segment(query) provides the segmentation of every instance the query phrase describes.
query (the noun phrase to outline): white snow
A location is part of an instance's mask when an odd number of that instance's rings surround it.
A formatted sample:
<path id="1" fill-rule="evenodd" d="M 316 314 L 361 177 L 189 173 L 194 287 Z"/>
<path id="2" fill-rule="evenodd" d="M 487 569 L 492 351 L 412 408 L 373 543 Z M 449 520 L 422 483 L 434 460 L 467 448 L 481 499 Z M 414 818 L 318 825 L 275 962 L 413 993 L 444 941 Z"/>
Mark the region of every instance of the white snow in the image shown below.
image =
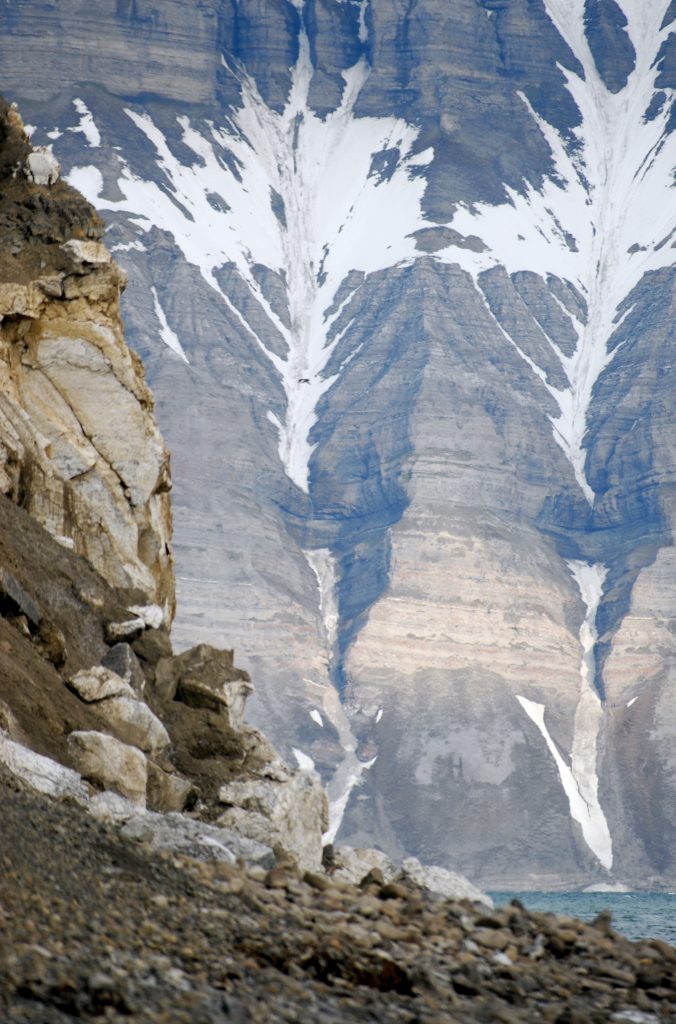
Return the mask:
<path id="1" fill-rule="evenodd" d="M 312 709 L 309 713 L 312 720 L 318 725 L 323 728 L 324 724 L 322 716 L 320 712 L 316 709 Z"/>
<path id="2" fill-rule="evenodd" d="M 187 365 L 189 361 L 177 336 L 168 323 L 166 316 L 162 307 L 154 285 L 151 289 L 154 305 L 154 310 L 160 325 L 160 335 L 165 344 L 174 352 L 180 356 Z"/>
<path id="3" fill-rule="evenodd" d="M 579 632 L 582 654 L 580 672 L 580 690 L 574 720 L 571 762 L 567 765 L 551 737 L 544 723 L 545 706 L 519 696 L 517 698 L 526 712 L 540 730 L 557 766 L 562 784 L 568 798 L 571 815 L 580 825 L 586 843 L 602 865 L 609 870 L 613 863 L 612 841 L 606 818 L 599 801 L 597 764 L 598 756 L 598 737 L 603 715 L 603 707 L 595 685 L 595 648 L 598 637 L 596 626 L 596 616 L 608 570 L 603 565 L 571 560 L 567 563 L 587 610 Z"/>
<path id="4" fill-rule="evenodd" d="M 307 562 L 316 576 L 319 594 L 319 609 L 322 619 L 324 639 L 330 671 L 335 652 L 338 633 L 339 614 L 336 591 L 336 563 L 329 549 L 312 549 L 304 551 Z"/>
<path id="5" fill-rule="evenodd" d="M 628 701 L 626 705 L 627 708 L 631 707 L 638 698 L 639 697 L 634 697 Z"/>
<path id="6" fill-rule="evenodd" d="M 379 723 L 382 718 L 383 714 L 383 708 L 379 708 L 376 714 L 375 719 L 376 724 Z"/>
<path id="7" fill-rule="evenodd" d="M 314 696 L 320 699 L 324 718 L 335 728 L 344 754 L 326 788 L 329 805 L 329 827 L 323 838 L 325 843 L 333 843 L 339 829 L 352 792 L 361 783 L 363 774 L 375 763 L 375 757 L 365 762 L 360 761 L 356 754 L 357 741 L 352 731 L 346 709 L 341 702 L 339 694 L 333 686 L 320 684 L 310 679 L 305 679 L 306 684 L 312 689 Z"/>
<path id="8" fill-rule="evenodd" d="M 585 842 L 603 866 L 609 870 L 612 866 L 612 845 L 606 826 L 604 830 L 605 818 L 601 821 L 584 799 L 571 769 L 566 763 L 549 733 L 544 721 L 545 705 L 530 700 L 517 694 L 517 699 L 526 713 L 540 731 L 555 762 L 564 791 L 568 799 L 572 818 L 580 825 Z"/>
<path id="9" fill-rule="evenodd" d="M 136 251 L 147 252 L 147 247 L 139 240 L 137 239 L 127 243 L 120 243 L 110 247 L 110 252 L 121 252 Z"/>
<path id="10" fill-rule="evenodd" d="M 267 107 L 253 82 L 239 71 L 243 105 L 219 126 L 179 118 L 183 144 L 196 155 L 194 163 L 184 164 L 173 154 L 163 134 L 147 114 L 126 110 L 129 117 L 155 148 L 157 169 L 166 187 L 136 177 L 125 164 L 117 183 L 124 199 L 111 200 L 102 195 L 101 176 L 92 169 L 76 168 L 70 179 L 99 208 L 129 213 L 131 222 L 145 232 L 155 226 L 171 234 L 187 261 L 195 265 L 258 347 L 262 348 L 279 374 L 288 404 L 283 423 L 273 419 L 279 430 L 279 453 L 290 479 L 307 491 L 309 463 L 313 448 L 308 436 L 317 419 L 316 404 L 336 379 L 325 372 L 340 335 L 337 318 L 348 318 L 351 297 L 329 315 L 339 288 L 350 270 L 372 273 L 418 257 L 412 233 L 424 224 L 420 206 L 426 183 L 419 171 L 431 160 L 431 151 L 413 155 L 418 129 L 396 118 L 354 118 L 353 109 L 369 71 L 365 59 L 343 72 L 344 88 L 341 105 L 322 120 L 306 106 L 312 70 L 308 38 L 303 29 L 288 100 L 281 114 Z M 258 263 L 284 276 L 290 329 L 273 310 L 251 269 Z M 242 312 L 218 284 L 216 271 L 226 264 L 234 264 L 254 301 L 253 311 Z M 388 152 L 392 160 L 387 176 L 371 172 L 373 157 Z M 272 350 L 270 337 L 282 344 L 283 357 Z M 235 160 L 237 176 L 231 171 L 225 156 Z M 209 201 L 209 196 L 221 198 L 217 209 Z"/>
<path id="11" fill-rule="evenodd" d="M 544 370 L 527 360 L 558 403 L 560 414 L 553 422 L 554 436 L 571 463 L 576 479 L 591 505 L 595 497 L 586 477 L 584 440 L 594 385 L 613 356 L 608 346 L 619 324 L 618 309 L 646 272 L 673 264 L 673 252 L 659 243 L 676 227 L 673 174 L 676 157 L 676 140 L 665 133 L 674 97 L 670 89 L 660 115 L 648 123 L 643 117 L 655 92 L 656 56 L 670 28 L 659 30 L 670 0 L 619 0 L 628 22 L 628 33 L 636 51 L 636 65 L 624 88 L 614 95 L 608 90 L 599 75 L 584 32 L 584 0 L 544 0 L 547 13 L 583 67 L 582 77 L 563 67 L 567 87 L 583 119 L 576 131 L 577 151 L 522 98 L 551 151 L 554 172 L 538 190 L 525 181 L 522 192 L 507 188 L 508 201 L 500 205 L 477 204 L 459 209 L 449 225 L 464 234 L 479 234 L 489 251 L 478 254 L 460 248 L 449 248 L 437 257 L 463 266 L 481 289 L 479 272 L 500 264 L 510 273 L 529 270 L 544 276 L 552 274 L 571 282 L 585 298 L 589 312 L 584 324 L 566 310 L 578 339 L 576 352 L 568 358 L 542 330 L 569 383 L 562 392 L 547 386 Z M 565 235 L 575 240 L 575 249 L 570 249 Z M 509 339 L 521 352 L 516 339 Z"/>
<path id="12" fill-rule="evenodd" d="M 301 771 L 314 772 L 315 770 L 315 764 L 312 758 L 297 748 L 292 748 L 292 751 L 296 759 L 298 766 Z"/>
<path id="13" fill-rule="evenodd" d="M 77 98 L 73 100 L 73 105 L 78 113 L 81 115 L 78 125 L 66 129 L 70 132 L 83 133 L 89 147 L 96 148 L 100 146 L 101 142 L 101 135 L 96 125 L 92 114 L 83 100 Z"/>

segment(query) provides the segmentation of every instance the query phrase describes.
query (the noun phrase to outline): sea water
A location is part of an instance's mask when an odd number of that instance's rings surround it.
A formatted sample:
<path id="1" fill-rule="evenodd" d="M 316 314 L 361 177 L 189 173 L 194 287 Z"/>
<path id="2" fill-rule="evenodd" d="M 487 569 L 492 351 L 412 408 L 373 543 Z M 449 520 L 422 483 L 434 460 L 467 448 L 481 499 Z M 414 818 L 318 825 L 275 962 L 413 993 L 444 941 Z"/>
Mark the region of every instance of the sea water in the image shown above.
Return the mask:
<path id="1" fill-rule="evenodd" d="M 676 893 L 670 892 L 551 892 L 530 891 L 526 892 L 489 892 L 496 906 L 506 905 L 516 897 L 529 910 L 547 911 L 577 917 L 589 923 L 603 910 L 609 910 L 612 915 L 612 925 L 615 930 L 630 939 L 660 938 L 676 946 Z"/>

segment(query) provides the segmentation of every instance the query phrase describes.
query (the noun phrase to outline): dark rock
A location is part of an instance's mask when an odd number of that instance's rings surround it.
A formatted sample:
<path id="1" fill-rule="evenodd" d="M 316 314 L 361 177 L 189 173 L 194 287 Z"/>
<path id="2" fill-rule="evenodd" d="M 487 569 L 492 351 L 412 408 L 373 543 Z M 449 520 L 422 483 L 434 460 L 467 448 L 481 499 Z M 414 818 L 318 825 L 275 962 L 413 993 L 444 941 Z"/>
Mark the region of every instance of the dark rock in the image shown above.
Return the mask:
<path id="1" fill-rule="evenodd" d="M 132 687 L 139 697 L 143 697 L 145 686 L 145 679 L 138 659 L 134 651 L 128 643 L 117 643 L 107 651 L 100 663 L 113 671 Z"/>
<path id="2" fill-rule="evenodd" d="M 152 666 L 156 665 L 161 659 L 172 655 L 171 641 L 168 633 L 162 629 L 148 629 L 131 642 L 133 649 L 140 659 Z"/>

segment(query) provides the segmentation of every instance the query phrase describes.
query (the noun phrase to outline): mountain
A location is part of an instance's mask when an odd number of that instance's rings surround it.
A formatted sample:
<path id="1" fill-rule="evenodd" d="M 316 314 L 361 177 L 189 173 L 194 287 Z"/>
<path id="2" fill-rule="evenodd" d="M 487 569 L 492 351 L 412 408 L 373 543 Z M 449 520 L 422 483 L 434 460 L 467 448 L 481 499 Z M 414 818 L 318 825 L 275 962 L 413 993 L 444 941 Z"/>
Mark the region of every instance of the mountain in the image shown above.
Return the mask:
<path id="1" fill-rule="evenodd" d="M 673 100 L 676 70 L 673 0 L 411 0 L 204 0 L 194 5 L 146 0 L 103 2 L 13 0 L 0 6 L 3 88 L 34 128 L 33 143 L 51 146 L 65 173 L 106 218 L 108 245 L 130 277 L 123 308 L 129 339 L 144 359 L 173 464 L 178 644 L 227 641 L 256 680 L 255 719 L 287 755 L 315 765 L 328 785 L 333 837 L 461 869 L 486 884 L 539 887 L 599 880 L 658 886 L 676 881 L 674 487 L 676 452 L 672 370 L 675 235 Z"/>

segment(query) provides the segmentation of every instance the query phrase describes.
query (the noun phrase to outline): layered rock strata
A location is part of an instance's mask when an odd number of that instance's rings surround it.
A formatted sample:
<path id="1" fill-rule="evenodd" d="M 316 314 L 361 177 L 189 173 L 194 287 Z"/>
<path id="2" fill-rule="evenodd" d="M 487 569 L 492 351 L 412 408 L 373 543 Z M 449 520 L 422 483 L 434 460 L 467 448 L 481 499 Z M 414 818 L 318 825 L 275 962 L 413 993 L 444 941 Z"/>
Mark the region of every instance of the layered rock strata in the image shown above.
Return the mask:
<path id="1" fill-rule="evenodd" d="M 0 111 L 1 190 L 0 219 L 3 253 L 0 263 L 0 492 L 17 502 L 66 545 L 87 558 L 113 586 L 139 589 L 162 607 L 168 623 L 173 619 L 175 600 L 170 548 L 171 528 L 169 457 L 154 419 L 152 396 L 145 382 L 141 362 L 124 343 L 118 300 L 127 280 L 100 240 L 104 227 L 94 210 L 66 183 L 33 173 L 30 168 L 31 150 L 19 116 L 3 102 Z"/>

